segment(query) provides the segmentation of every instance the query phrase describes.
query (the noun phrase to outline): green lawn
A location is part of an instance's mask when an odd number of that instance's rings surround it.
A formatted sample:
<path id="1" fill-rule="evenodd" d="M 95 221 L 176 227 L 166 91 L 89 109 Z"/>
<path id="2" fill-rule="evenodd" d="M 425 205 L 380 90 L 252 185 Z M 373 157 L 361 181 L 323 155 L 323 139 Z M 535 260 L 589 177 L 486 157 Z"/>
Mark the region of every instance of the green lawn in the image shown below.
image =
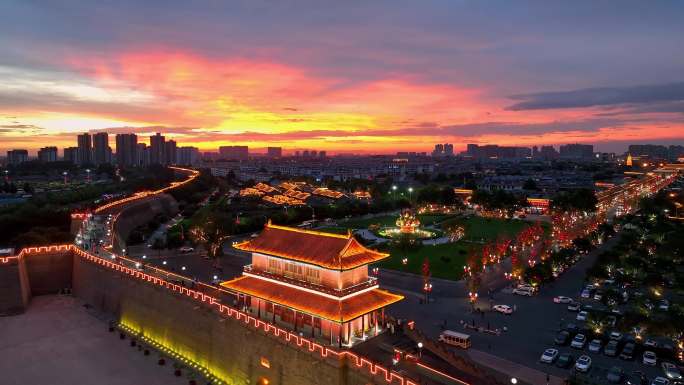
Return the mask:
<path id="1" fill-rule="evenodd" d="M 431 274 L 433 277 L 447 279 L 456 280 L 460 279 L 467 256 L 468 251 L 472 244 L 460 242 L 430 246 L 422 246 L 416 250 L 404 251 L 393 246 L 383 247 L 384 251 L 390 253 L 390 257 L 383 261 L 375 265 L 384 268 L 408 272 L 416 274 L 421 274 L 422 265 L 425 258 L 429 258 Z M 407 265 L 402 265 L 402 258 L 408 258 Z"/>
<path id="2" fill-rule="evenodd" d="M 525 227 L 530 226 L 530 223 L 520 220 L 506 220 L 502 219 L 478 217 L 474 216 L 469 218 L 456 218 L 445 221 L 442 225 L 447 226 L 453 224 L 457 224 L 464 227 L 465 231 L 465 235 L 464 240 L 469 240 L 475 242 L 486 242 L 495 240 L 502 235 L 509 237 L 514 236 Z"/>
<path id="3" fill-rule="evenodd" d="M 413 250 L 403 251 L 397 246 L 386 244 L 378 245 L 379 250 L 390 253 L 390 257 L 375 266 L 417 274 L 421 274 L 422 265 L 425 258 L 429 259 L 432 277 L 456 280 L 461 278 L 469 250 L 481 248 L 483 243 L 493 241 L 503 234 L 508 237 L 512 237 L 531 223 L 519 220 L 510 220 L 475 217 L 465 218 L 443 215 L 431 215 L 427 214 L 418 216 L 423 224 L 430 224 L 443 221 L 439 226 L 446 226 L 452 224 L 457 224 L 464 227 L 466 233 L 465 238 L 457 242 L 432 246 L 428 245 L 421 246 Z M 328 226 L 317 229 L 321 231 L 344 234 L 349 229 L 365 229 L 372 224 L 379 224 L 383 226 L 394 226 L 397 218 L 393 214 L 369 219 L 353 219 L 341 222 L 336 226 Z M 403 258 L 409 258 L 406 266 L 401 263 Z"/>

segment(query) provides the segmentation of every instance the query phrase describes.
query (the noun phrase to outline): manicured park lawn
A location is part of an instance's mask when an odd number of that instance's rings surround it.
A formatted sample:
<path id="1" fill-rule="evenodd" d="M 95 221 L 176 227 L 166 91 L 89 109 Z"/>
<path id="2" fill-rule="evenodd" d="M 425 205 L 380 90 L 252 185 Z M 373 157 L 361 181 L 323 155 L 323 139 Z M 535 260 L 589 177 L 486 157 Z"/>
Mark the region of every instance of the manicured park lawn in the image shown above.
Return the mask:
<path id="1" fill-rule="evenodd" d="M 486 242 L 494 240 L 503 235 L 507 237 L 513 237 L 531 223 L 520 220 L 509 220 L 479 217 L 474 216 L 469 218 L 457 218 L 448 220 L 444 225 L 455 223 L 465 228 L 465 235 L 464 240 L 476 242 Z"/>
<path id="2" fill-rule="evenodd" d="M 532 224 L 521 220 L 509 220 L 479 217 L 475 216 L 466 218 L 438 215 L 420 215 L 419 218 L 423 224 L 430 224 L 441 220 L 440 226 L 451 224 L 457 224 L 464 227 L 466 235 L 463 239 L 457 242 L 437 245 L 424 245 L 412 250 L 403 250 L 394 245 L 384 244 L 377 246 L 379 250 L 390 253 L 390 257 L 375 266 L 417 274 L 421 274 L 422 265 L 425 258 L 429 259 L 432 277 L 456 280 L 460 279 L 469 251 L 474 249 L 479 251 L 483 244 L 494 241 L 501 236 L 514 237 L 519 231 Z M 382 226 L 394 226 L 397 218 L 393 214 L 369 219 L 354 219 L 338 222 L 337 226 L 322 227 L 317 230 L 345 234 L 348 229 L 365 229 L 372 224 L 378 224 Z M 402 258 L 408 258 L 407 265 L 402 264 Z"/>
<path id="3" fill-rule="evenodd" d="M 429 259 L 431 273 L 432 277 L 455 280 L 460 279 L 467 256 L 468 251 L 470 246 L 479 247 L 479 246 L 460 241 L 460 242 L 437 245 L 433 246 L 429 245 L 423 246 L 416 250 L 405 251 L 393 246 L 383 248 L 380 250 L 390 253 L 390 257 L 375 265 L 384 268 L 408 272 L 416 274 L 421 274 L 422 265 L 425 258 Z M 403 265 L 400 261 L 404 258 L 408 258 L 407 265 Z"/>

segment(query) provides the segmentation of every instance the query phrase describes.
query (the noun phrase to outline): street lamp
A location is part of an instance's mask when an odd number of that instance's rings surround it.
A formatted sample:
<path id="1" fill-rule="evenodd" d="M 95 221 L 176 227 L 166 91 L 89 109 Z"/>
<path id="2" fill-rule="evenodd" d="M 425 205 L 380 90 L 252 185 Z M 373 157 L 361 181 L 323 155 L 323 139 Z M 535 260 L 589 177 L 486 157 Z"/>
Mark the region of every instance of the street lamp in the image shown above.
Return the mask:
<path id="1" fill-rule="evenodd" d="M 410 199 L 409 197 L 409 201 L 411 201 L 411 200 L 413 189 L 414 188 L 410 187 L 408 189 Z"/>
<path id="2" fill-rule="evenodd" d="M 510 382 L 513 384 L 517 384 L 518 381 L 516 381 L 518 380 L 514 377 L 510 379 Z"/>
<path id="3" fill-rule="evenodd" d="M 419 357 L 422 357 L 422 352 L 423 344 L 422 342 L 418 342 L 417 347 L 418 345 L 419 353 Z"/>

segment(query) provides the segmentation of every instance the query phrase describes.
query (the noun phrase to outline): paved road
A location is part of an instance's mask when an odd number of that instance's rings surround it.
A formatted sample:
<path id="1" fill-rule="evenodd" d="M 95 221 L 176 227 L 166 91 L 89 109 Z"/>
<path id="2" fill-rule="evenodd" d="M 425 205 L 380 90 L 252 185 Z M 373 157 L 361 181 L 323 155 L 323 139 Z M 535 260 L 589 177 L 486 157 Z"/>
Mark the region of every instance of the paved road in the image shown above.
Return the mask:
<path id="1" fill-rule="evenodd" d="M 603 250 L 611 247 L 618 241 L 616 236 L 598 249 L 583 258 L 553 283 L 541 289 L 539 294 L 533 297 L 522 297 L 501 291 L 494 294 L 493 304 L 505 304 L 516 307 L 517 311 L 509 316 L 487 311 L 482 315 L 473 313 L 467 299 L 462 295 L 452 296 L 448 288 L 457 289 L 456 284 L 436 286 L 441 288 L 433 293 L 434 302 L 420 305 L 417 297 L 408 297 L 403 301 L 391 306 L 390 310 L 393 315 L 403 318 L 415 320 L 418 327 L 431 337 L 436 338 L 445 324 L 447 329 L 463 331 L 460 321 L 491 328 L 508 329 L 499 336 L 475 332 L 465 331 L 472 336 L 473 348 L 531 368 L 563 377 L 568 375 L 570 371 L 539 363 L 539 358 L 544 349 L 554 347 L 553 342 L 561 324 L 575 323 L 576 314 L 567 310 L 567 306 L 553 303 L 553 296 L 564 295 L 579 299 L 579 293 L 584 285 L 585 270 L 594 264 L 597 255 Z M 646 372 L 650 377 L 661 374 L 660 369 L 645 366 L 640 363 L 640 356 L 634 361 L 625 361 L 597 354 L 561 346 L 560 352 L 571 352 L 575 358 L 582 354 L 591 355 L 594 365 L 609 368 L 615 365 L 623 367 L 629 373 L 638 370 Z M 489 308 L 490 302 L 488 298 L 480 298 L 476 306 L 482 308 Z M 414 286 L 408 277 L 405 281 L 408 290 Z M 400 285 L 402 281 L 394 279 L 390 283 Z M 448 294 L 443 296 L 445 290 Z"/>

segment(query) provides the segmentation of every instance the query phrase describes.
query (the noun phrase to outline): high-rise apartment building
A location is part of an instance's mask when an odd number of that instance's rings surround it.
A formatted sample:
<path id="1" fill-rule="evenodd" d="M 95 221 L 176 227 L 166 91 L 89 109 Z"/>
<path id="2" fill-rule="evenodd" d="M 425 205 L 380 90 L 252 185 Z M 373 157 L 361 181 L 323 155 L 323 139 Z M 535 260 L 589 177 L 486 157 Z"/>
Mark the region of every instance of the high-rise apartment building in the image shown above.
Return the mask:
<path id="1" fill-rule="evenodd" d="M 143 143 L 138 143 L 136 147 L 136 164 L 141 167 L 145 167 L 151 165 L 150 156 L 150 147 Z"/>
<path id="2" fill-rule="evenodd" d="M 78 148 L 76 147 L 66 147 L 68 148 L 64 148 L 64 154 L 63 159 L 65 162 L 69 162 L 75 164 L 79 163 L 78 162 Z"/>
<path id="3" fill-rule="evenodd" d="M 267 156 L 270 158 L 281 158 L 282 156 L 282 148 L 280 147 L 268 147 L 267 150 Z"/>
<path id="4" fill-rule="evenodd" d="M 47 146 L 49 147 L 44 147 L 39 150 L 37 154 L 38 155 L 38 159 L 39 161 L 44 163 L 53 162 L 57 161 L 57 155 L 58 151 L 57 147 L 51 146 Z"/>
<path id="5" fill-rule="evenodd" d="M 92 137 L 93 143 L 93 162 L 95 165 L 108 164 L 111 160 L 111 155 L 109 146 L 108 135 L 106 132 L 95 133 Z"/>
<path id="6" fill-rule="evenodd" d="M 84 133 L 77 136 L 78 151 L 77 156 L 77 163 L 80 165 L 92 164 L 92 140 L 91 135 L 87 133 Z"/>
<path id="7" fill-rule="evenodd" d="M 22 163 L 28 161 L 28 151 L 24 149 L 15 149 L 13 150 L 7 151 L 7 163 L 11 165 L 17 165 Z"/>
<path id="8" fill-rule="evenodd" d="M 154 134 L 156 135 L 150 137 L 150 164 L 163 164 L 165 161 L 165 137 L 158 133 Z"/>
<path id="9" fill-rule="evenodd" d="M 182 165 L 189 166 L 193 166 L 199 163 L 200 159 L 200 155 L 199 150 L 195 147 L 186 146 L 182 147 L 177 147 L 177 164 Z"/>
<path id="10" fill-rule="evenodd" d="M 560 146 L 560 157 L 567 159 L 593 159 L 593 145 L 588 145 L 576 143 L 574 144 L 566 144 Z"/>
<path id="11" fill-rule="evenodd" d="M 115 139 L 116 143 L 116 156 L 117 164 L 121 167 L 129 167 L 138 165 L 137 142 L 137 135 L 131 133 L 129 134 L 117 134 Z"/>
<path id="12" fill-rule="evenodd" d="M 177 163 L 177 144 L 174 140 L 170 140 L 165 142 L 164 151 L 164 160 L 163 164 L 172 165 Z"/>

